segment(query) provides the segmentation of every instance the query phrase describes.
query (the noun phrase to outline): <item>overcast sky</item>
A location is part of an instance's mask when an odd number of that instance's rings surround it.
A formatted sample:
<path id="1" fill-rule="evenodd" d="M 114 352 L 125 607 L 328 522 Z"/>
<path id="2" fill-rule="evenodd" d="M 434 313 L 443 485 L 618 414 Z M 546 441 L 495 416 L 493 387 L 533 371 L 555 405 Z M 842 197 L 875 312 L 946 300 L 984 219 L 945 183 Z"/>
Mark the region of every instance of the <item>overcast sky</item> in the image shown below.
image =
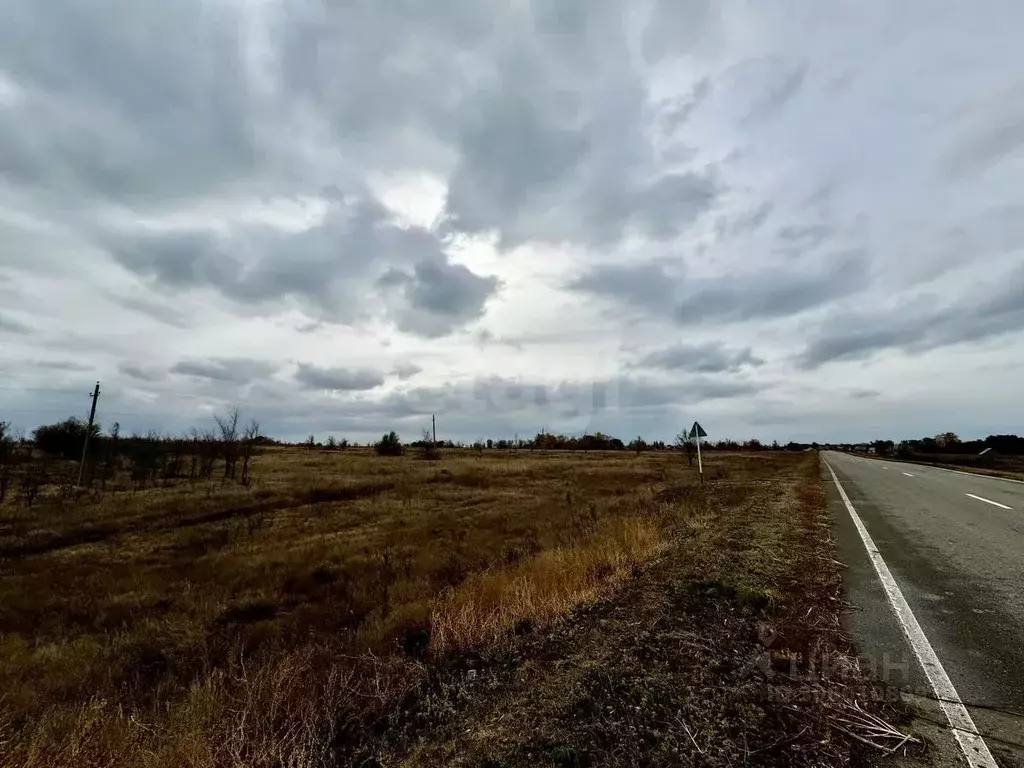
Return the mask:
<path id="1" fill-rule="evenodd" d="M 440 437 L 462 439 L 590 430 L 667 439 L 696 418 L 715 437 L 827 440 L 918 436 L 953 429 L 965 437 L 1024 430 L 1024 92 L 1024 3 L 1006 2 L 613 0 L 10 0 L 0 2 L 0 416 L 25 428 L 88 410 L 87 391 L 100 379 L 99 421 L 176 432 L 210 423 L 210 414 L 234 402 L 277 437 L 333 434 L 363 441 L 389 428 L 414 439 L 436 412 Z"/>

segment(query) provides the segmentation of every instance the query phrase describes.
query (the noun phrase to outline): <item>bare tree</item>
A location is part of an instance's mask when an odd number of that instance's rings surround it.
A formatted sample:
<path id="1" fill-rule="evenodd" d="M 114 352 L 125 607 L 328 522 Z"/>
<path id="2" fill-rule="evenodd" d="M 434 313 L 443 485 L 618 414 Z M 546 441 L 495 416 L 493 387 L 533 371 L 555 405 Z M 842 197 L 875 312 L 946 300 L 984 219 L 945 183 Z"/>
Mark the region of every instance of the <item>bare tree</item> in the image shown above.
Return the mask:
<path id="1" fill-rule="evenodd" d="M 256 444 L 260 436 L 260 424 L 257 420 L 252 419 L 244 430 L 242 453 L 242 463 L 241 482 L 245 487 L 249 487 L 251 479 L 250 473 L 251 467 L 251 461 Z"/>
<path id="2" fill-rule="evenodd" d="M 13 442 L 9 434 L 10 426 L 7 422 L 0 421 L 0 505 L 4 500 L 12 473 L 13 455 Z"/>
<path id="3" fill-rule="evenodd" d="M 114 422 L 111 427 L 108 439 L 104 440 L 102 465 L 100 472 L 101 489 L 105 491 L 107 482 L 116 473 L 121 449 L 120 438 L 120 426 L 119 422 Z"/>
<path id="4" fill-rule="evenodd" d="M 224 479 L 235 478 L 238 458 L 238 435 L 240 412 L 238 405 L 230 406 L 225 416 L 215 415 L 215 419 L 220 433 L 221 447 L 225 462 Z"/>
<path id="5" fill-rule="evenodd" d="M 31 507 L 45 484 L 48 476 L 48 468 L 45 463 L 35 462 L 30 462 L 27 467 L 21 479 L 20 490 L 22 499 L 26 506 Z"/>
<path id="6" fill-rule="evenodd" d="M 683 430 L 676 436 L 676 445 L 685 452 L 688 462 L 688 466 L 693 466 L 693 462 L 695 451 L 695 443 L 690 437 L 687 431 Z"/>
<path id="7" fill-rule="evenodd" d="M 213 430 L 207 429 L 202 434 L 200 438 L 200 447 L 199 478 L 203 480 L 212 480 L 214 466 L 217 454 L 217 438 Z"/>
<path id="8" fill-rule="evenodd" d="M 439 452 L 435 443 L 430 429 L 424 428 L 422 431 L 422 458 L 426 460 L 437 460 L 439 457 Z"/>
<path id="9" fill-rule="evenodd" d="M 197 476 L 199 465 L 200 443 L 200 434 L 194 426 L 189 432 L 190 448 L 189 480 L 195 480 Z"/>

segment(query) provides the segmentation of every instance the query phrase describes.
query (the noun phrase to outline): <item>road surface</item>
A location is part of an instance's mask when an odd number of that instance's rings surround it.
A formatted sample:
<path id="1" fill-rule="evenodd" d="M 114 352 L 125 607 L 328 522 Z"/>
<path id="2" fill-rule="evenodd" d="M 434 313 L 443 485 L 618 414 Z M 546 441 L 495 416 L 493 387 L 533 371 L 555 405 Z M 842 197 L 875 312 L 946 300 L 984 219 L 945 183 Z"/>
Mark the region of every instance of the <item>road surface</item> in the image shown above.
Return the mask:
<path id="1" fill-rule="evenodd" d="M 822 452 L 822 468 L 837 536 L 847 596 L 853 607 L 848 623 L 866 664 L 893 687 L 934 698 L 935 673 L 930 681 L 912 644 L 928 644 L 999 765 L 1024 765 L 1024 751 L 1013 744 L 1024 744 L 1024 718 L 1011 713 L 1024 713 L 1024 483 L 945 471 L 937 468 Z M 910 697 L 922 705 L 925 717 L 945 722 L 949 715 L 926 698 Z M 872 556 L 830 471 L 830 467 L 878 555 Z M 899 617 L 893 606 L 893 587 L 904 597 L 913 618 Z M 964 748 L 950 737 L 947 746 L 961 761 Z M 892 583 L 886 586 L 877 562 L 892 575 Z M 919 635 L 905 627 L 917 620 Z M 973 765 L 986 765 L 983 755 Z"/>

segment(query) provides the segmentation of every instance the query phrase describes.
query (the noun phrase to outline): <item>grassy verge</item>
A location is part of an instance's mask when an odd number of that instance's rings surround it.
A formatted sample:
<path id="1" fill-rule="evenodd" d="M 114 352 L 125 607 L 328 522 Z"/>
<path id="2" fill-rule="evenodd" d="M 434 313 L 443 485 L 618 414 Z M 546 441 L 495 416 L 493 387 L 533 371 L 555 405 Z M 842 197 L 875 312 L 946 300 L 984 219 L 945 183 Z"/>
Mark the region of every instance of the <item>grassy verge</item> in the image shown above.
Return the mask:
<path id="1" fill-rule="evenodd" d="M 730 460 L 727 472 L 696 494 L 690 490 L 662 495 L 666 504 L 676 509 L 671 546 L 639 571 L 612 596 L 578 610 L 545 633 L 521 637 L 514 645 L 481 653 L 468 661 L 433 673 L 433 682 L 423 686 L 411 725 L 402 731 L 391 725 L 391 741 L 367 756 L 384 765 L 591 766 L 634 765 L 844 765 L 864 759 L 860 714 L 892 716 L 862 673 L 841 628 L 841 588 L 815 456 L 763 457 Z"/>

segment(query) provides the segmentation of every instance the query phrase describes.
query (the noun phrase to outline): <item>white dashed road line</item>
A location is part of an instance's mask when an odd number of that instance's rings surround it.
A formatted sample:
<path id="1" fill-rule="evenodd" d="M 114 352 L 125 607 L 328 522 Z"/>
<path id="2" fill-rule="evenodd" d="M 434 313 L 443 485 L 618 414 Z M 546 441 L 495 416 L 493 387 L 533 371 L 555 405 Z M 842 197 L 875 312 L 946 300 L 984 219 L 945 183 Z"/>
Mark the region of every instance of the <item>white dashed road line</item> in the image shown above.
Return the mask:
<path id="1" fill-rule="evenodd" d="M 1012 510 L 1012 507 L 1007 506 L 1003 504 L 969 493 L 964 494 L 969 497 L 989 504 L 998 507 L 1008 510 Z"/>
<path id="2" fill-rule="evenodd" d="M 916 476 L 910 473 L 904 472 L 902 474 L 909 477 L 914 477 Z"/>
<path id="3" fill-rule="evenodd" d="M 904 632 L 928 679 L 970 768 L 999 768 L 958 694 L 889 569 L 829 463 L 825 461 L 847 510 L 865 546 L 866 550 Z"/>

